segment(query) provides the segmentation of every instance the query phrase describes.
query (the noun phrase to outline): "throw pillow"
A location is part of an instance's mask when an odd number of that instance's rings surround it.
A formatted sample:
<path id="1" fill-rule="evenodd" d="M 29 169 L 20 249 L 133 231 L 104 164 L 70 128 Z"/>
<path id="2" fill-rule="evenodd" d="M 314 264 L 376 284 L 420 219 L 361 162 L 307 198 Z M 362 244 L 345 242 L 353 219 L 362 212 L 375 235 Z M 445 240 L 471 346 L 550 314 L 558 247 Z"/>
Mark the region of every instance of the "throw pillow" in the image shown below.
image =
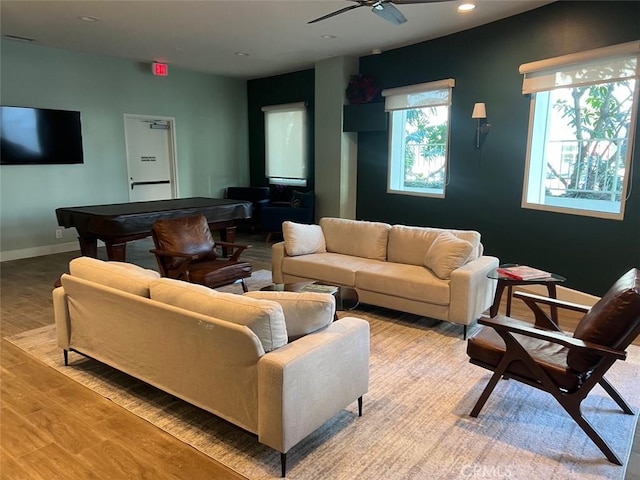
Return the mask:
<path id="1" fill-rule="evenodd" d="M 301 224 L 289 221 L 285 221 L 282 226 L 285 249 L 288 256 L 294 256 L 317 253 L 326 253 L 326 246 L 323 231 L 319 225 L 311 225 Z"/>
<path id="2" fill-rule="evenodd" d="M 258 299 L 275 301 L 282 306 L 284 314 L 289 342 L 327 326 L 334 320 L 335 310 L 335 298 L 332 294 L 308 292 L 253 291 L 245 293 L 244 296 Z"/>
<path id="3" fill-rule="evenodd" d="M 431 270 L 441 279 L 450 279 L 452 272 L 466 263 L 473 249 L 473 245 L 468 241 L 460 239 L 451 233 L 447 232 L 441 232 L 435 239 L 426 254 L 424 260 L 424 266 Z"/>
<path id="4" fill-rule="evenodd" d="M 290 204 L 292 208 L 313 208 L 314 192 L 302 192 L 294 190 L 292 193 Z"/>

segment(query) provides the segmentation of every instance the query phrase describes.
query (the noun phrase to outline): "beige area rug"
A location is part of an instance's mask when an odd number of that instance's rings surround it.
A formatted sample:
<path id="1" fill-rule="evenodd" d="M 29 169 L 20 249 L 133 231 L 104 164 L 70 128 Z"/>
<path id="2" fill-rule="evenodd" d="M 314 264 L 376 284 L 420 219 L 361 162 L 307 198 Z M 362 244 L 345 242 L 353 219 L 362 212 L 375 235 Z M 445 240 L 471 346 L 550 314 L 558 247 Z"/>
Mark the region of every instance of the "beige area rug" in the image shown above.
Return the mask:
<path id="1" fill-rule="evenodd" d="M 514 381 L 501 381 L 476 420 L 468 415 L 489 378 L 489 372 L 468 363 L 460 327 L 374 307 L 362 306 L 348 314 L 366 319 L 371 324 L 371 388 L 364 398 L 364 416 L 357 418 L 357 405 L 351 405 L 292 449 L 288 455 L 288 478 L 301 480 L 404 479 L 618 479 L 624 479 L 624 468 L 609 463 L 597 448 L 550 396 Z M 55 345 L 55 329 L 49 326 L 9 338 L 12 343 L 59 371 L 253 480 L 279 478 L 279 453 L 258 443 L 256 437 L 205 412 L 98 362 L 70 353 L 70 367 L 63 367 L 61 350 Z M 584 403 L 585 414 L 622 459 L 628 459 L 637 417 L 623 414 L 599 386 Z M 632 347 L 631 360 L 615 364 L 608 377 L 635 409 L 639 407 L 640 389 L 637 374 L 640 363 L 640 347 Z M 257 271 L 249 281 L 250 289 L 256 289 L 271 282 L 270 271 Z"/>

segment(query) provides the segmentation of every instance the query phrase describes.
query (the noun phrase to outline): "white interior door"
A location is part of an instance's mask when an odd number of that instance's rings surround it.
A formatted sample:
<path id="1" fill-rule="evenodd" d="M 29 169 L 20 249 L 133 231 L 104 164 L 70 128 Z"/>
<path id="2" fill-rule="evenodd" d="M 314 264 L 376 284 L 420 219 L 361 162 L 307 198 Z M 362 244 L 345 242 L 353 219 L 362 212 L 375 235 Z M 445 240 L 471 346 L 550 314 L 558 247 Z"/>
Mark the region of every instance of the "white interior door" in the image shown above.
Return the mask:
<path id="1" fill-rule="evenodd" d="M 174 119 L 163 117 L 154 117 L 130 115 L 124 116 L 128 172 L 129 197 L 131 202 L 171 199 L 177 198 L 174 125 Z"/>

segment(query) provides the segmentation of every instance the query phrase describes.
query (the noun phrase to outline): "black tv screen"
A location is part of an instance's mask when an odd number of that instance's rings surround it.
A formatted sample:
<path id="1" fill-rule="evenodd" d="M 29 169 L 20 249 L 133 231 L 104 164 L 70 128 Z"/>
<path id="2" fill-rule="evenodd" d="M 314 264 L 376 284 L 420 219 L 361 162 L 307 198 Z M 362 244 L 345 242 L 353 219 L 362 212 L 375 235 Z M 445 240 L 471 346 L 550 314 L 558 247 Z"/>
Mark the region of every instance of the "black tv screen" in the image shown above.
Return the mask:
<path id="1" fill-rule="evenodd" d="M 60 110 L 7 106 L 0 106 L 0 164 L 5 165 L 77 164 L 83 163 L 82 134 L 80 112 Z"/>

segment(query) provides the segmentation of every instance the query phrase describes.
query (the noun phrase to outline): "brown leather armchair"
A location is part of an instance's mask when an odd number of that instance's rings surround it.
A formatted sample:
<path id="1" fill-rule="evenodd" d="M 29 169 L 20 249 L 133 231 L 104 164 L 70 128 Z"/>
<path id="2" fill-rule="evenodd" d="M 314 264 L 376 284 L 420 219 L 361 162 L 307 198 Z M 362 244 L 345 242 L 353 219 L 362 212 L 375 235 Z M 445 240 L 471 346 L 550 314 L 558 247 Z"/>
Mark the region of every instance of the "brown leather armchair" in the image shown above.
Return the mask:
<path id="1" fill-rule="evenodd" d="M 204 215 L 157 220 L 152 229 L 152 236 L 156 248 L 150 251 L 155 254 L 161 275 L 167 277 L 204 285 L 213 288 L 241 281 L 244 292 L 248 290 L 244 279 L 252 275 L 252 265 L 239 260 L 240 255 L 248 246 L 224 242 L 214 242 L 208 223 Z M 232 252 L 230 258 L 222 258 L 218 256 L 215 250 L 216 244 Z"/>
<path id="2" fill-rule="evenodd" d="M 493 318 L 480 318 L 479 323 L 486 325 L 478 334 L 468 340 L 467 351 L 471 363 L 493 371 L 493 375 L 481 395 L 470 415 L 477 417 L 500 378 L 513 379 L 550 393 L 613 464 L 623 464 L 605 441 L 582 414 L 581 403 L 598 383 L 627 415 L 634 413 L 630 406 L 603 376 L 615 362 L 626 358 L 625 350 L 640 333 L 640 270 L 631 269 L 617 281 L 605 295 L 591 308 L 534 295 L 518 293 L 517 297 L 523 299 L 535 314 L 535 325 L 499 315 Z M 585 312 L 572 337 L 564 333 L 539 305 L 552 305 L 571 310 Z"/>

